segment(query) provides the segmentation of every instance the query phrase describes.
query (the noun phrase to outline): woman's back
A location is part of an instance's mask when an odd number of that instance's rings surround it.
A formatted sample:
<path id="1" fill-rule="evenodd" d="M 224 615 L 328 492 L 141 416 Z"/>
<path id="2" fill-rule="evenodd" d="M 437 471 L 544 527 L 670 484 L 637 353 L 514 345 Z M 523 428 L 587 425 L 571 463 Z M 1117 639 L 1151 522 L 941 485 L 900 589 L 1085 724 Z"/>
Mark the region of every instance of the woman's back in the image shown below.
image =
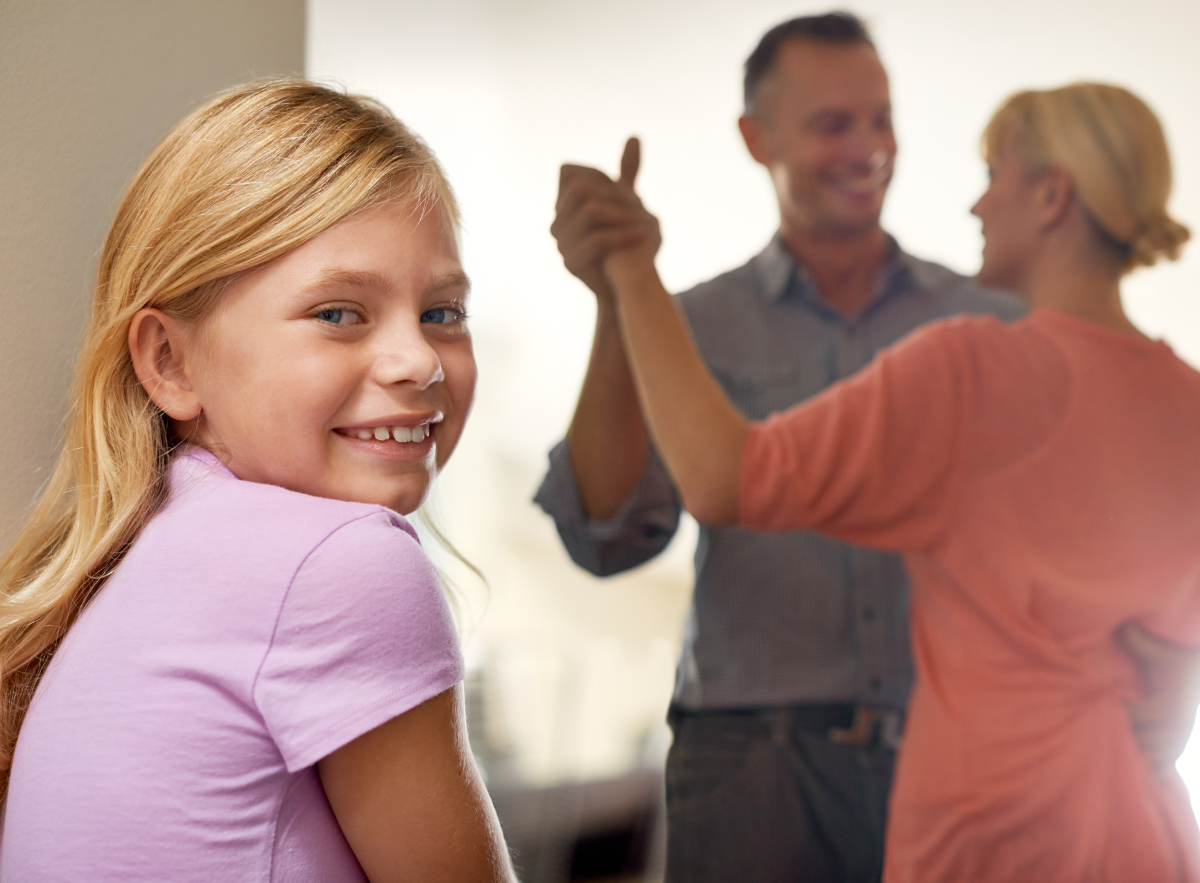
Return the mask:
<path id="1" fill-rule="evenodd" d="M 1028 323 L 1040 340 L 1019 343 L 1028 358 L 1016 362 L 1003 339 L 993 351 L 978 350 L 975 435 L 970 450 L 1008 452 L 1001 460 L 978 456 L 970 465 L 952 533 L 928 552 L 912 555 L 914 650 L 925 673 L 912 700 L 912 754 L 902 764 L 892 831 L 894 879 L 920 879 L 1161 880 L 1195 879 L 1195 825 L 1181 781 L 1158 781 L 1134 740 L 1123 703 L 1139 694 L 1139 683 L 1130 659 L 1112 637 L 1123 621 L 1135 620 L 1159 635 L 1191 645 L 1200 642 L 1200 378 L 1164 346 L 1108 330 L 1050 310 Z M 1031 402 L 1043 402 L 1047 410 L 1026 421 Z M 972 818 L 972 843 L 955 830 Z M 903 875 L 907 852 L 914 871 Z"/>
<path id="2" fill-rule="evenodd" d="M 10 783 L 0 867 L 4 880 L 295 880 L 364 879 L 329 807 L 314 765 L 331 751 L 452 686 L 463 676 L 455 635 L 437 577 L 405 521 L 382 507 L 323 499 L 238 479 L 206 452 L 193 448 L 172 466 L 170 503 L 151 523 L 64 640 L 45 676 L 21 731 Z"/>
<path id="3" fill-rule="evenodd" d="M 806 524 L 862 543 L 905 550 L 913 579 L 912 615 L 919 679 L 911 704 L 893 798 L 886 880 L 974 880 L 1102 881 L 1195 879 L 1196 826 L 1178 777 L 1159 783 L 1135 744 L 1123 703 L 1138 693 L 1137 672 L 1113 639 L 1114 629 L 1131 618 L 1163 637 L 1193 645 L 1200 639 L 1200 378 L 1165 346 L 1044 309 L 1011 327 L 984 319 L 941 323 L 889 352 L 843 389 L 753 430 L 743 462 L 741 517 L 757 527 Z M 791 460 L 797 451 L 822 452 L 817 459 Z"/>

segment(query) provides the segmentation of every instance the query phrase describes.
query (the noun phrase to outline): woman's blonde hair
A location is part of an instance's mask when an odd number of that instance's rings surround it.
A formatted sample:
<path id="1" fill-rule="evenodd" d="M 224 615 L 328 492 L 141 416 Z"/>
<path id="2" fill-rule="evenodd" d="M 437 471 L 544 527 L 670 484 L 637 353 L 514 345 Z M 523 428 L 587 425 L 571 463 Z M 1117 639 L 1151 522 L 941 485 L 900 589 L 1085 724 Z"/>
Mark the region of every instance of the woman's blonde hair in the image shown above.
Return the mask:
<path id="1" fill-rule="evenodd" d="M 1050 90 L 1019 92 L 1003 102 L 983 134 L 983 152 L 990 163 L 1011 139 L 1023 167 L 1033 173 L 1053 164 L 1064 168 L 1073 180 L 1078 197 L 1100 231 L 1122 251 L 1124 272 L 1153 264 L 1163 257 L 1177 259 L 1183 244 L 1190 238 L 1189 230 L 1166 213 L 1172 184 L 1171 160 L 1162 127 L 1150 107 L 1128 90 L 1112 85 L 1081 83 Z"/>
<path id="2" fill-rule="evenodd" d="M 39 680 L 62 637 L 166 498 L 166 474 L 173 443 L 165 415 L 150 401 L 136 377 L 126 341 L 132 317 L 139 310 L 151 306 L 186 322 L 204 317 L 232 275 L 264 264 L 299 246 L 351 214 L 384 201 L 402 199 L 420 212 L 444 211 L 457 229 L 458 209 L 445 177 L 429 148 L 378 103 L 301 80 L 289 79 L 253 83 L 221 94 L 189 114 L 159 144 L 136 175 L 120 205 L 100 257 L 90 321 L 76 371 L 63 453 L 31 516 L 0 563 L 0 799 L 4 798 L 17 735 Z"/>

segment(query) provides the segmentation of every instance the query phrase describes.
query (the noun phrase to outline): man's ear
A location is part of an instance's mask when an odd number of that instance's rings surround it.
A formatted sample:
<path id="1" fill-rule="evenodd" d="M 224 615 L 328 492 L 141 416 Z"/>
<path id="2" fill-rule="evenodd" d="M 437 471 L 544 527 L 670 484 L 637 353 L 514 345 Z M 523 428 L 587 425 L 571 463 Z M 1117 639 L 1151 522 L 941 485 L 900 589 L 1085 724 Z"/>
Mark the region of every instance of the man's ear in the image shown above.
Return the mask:
<path id="1" fill-rule="evenodd" d="M 738 118 L 738 126 L 748 151 L 754 160 L 763 166 L 769 166 L 771 158 L 768 148 L 767 125 L 760 117 L 752 113 L 747 113 Z"/>
<path id="2" fill-rule="evenodd" d="M 188 376 L 186 361 L 186 334 L 182 324 L 159 310 L 146 307 L 136 313 L 131 323 L 128 336 L 128 345 L 136 375 L 150 398 L 167 416 L 176 421 L 190 421 L 201 415 L 202 405 Z"/>

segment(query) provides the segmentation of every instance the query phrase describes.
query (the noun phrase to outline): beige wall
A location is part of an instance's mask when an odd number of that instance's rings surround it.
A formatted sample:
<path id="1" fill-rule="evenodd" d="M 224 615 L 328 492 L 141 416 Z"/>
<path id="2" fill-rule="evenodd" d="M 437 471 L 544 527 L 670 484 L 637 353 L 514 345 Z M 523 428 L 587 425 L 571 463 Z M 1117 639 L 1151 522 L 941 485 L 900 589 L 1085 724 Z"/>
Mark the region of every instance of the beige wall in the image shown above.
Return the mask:
<path id="1" fill-rule="evenodd" d="M 58 450 L 73 359 L 86 317 L 88 291 L 97 252 L 124 186 L 150 148 L 188 109 L 213 92 L 254 76 L 304 72 L 304 0 L 0 0 L 0 317 L 0 545 L 9 537 L 34 497 Z"/>

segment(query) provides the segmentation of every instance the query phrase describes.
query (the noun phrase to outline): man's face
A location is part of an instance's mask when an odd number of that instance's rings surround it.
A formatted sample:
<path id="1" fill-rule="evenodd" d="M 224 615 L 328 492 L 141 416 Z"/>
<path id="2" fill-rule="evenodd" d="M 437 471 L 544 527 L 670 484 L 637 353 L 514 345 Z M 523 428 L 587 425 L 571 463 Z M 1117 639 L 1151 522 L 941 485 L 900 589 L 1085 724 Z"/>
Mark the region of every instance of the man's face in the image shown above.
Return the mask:
<path id="1" fill-rule="evenodd" d="M 773 67 L 758 85 L 753 113 L 742 118 L 741 127 L 752 156 L 771 172 L 785 226 L 817 234 L 852 235 L 876 229 L 896 153 L 887 76 L 874 49 L 865 44 L 833 45 L 804 40 L 792 40 L 780 45 Z"/>

